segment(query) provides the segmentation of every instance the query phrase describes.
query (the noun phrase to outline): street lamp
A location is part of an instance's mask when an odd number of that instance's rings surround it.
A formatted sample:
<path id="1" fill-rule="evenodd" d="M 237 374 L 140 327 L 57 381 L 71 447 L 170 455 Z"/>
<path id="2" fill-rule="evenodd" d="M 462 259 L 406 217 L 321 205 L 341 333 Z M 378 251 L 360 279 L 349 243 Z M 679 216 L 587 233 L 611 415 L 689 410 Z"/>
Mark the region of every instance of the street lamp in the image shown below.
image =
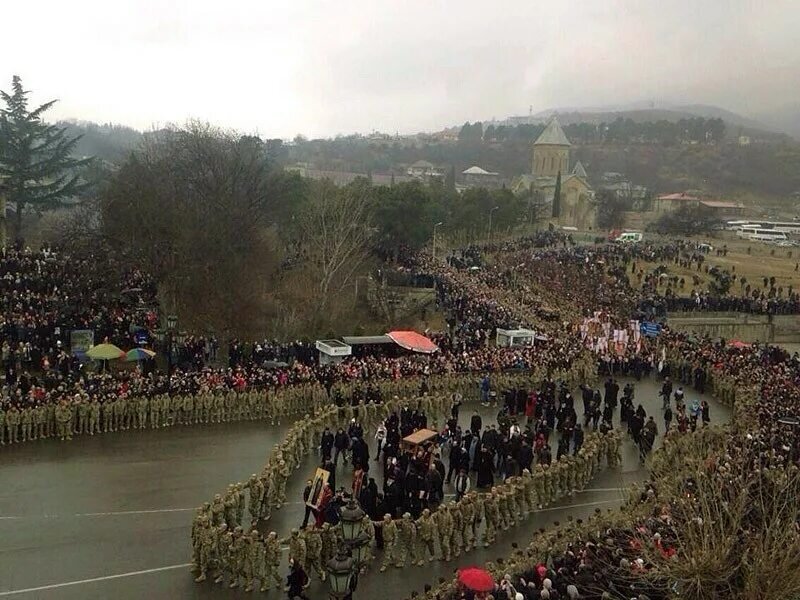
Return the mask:
<path id="1" fill-rule="evenodd" d="M 361 523 L 365 513 L 361 507 L 357 503 L 354 498 L 351 497 L 346 505 L 340 510 L 340 519 L 342 538 L 345 543 L 349 546 L 356 540 L 358 535 L 361 531 Z"/>
<path id="2" fill-rule="evenodd" d="M 341 547 L 337 550 L 336 556 L 327 562 L 327 579 L 332 597 L 338 599 L 344 599 L 351 591 L 351 582 L 354 571 L 355 560 L 351 557 L 347 556 L 345 549 Z"/>
<path id="3" fill-rule="evenodd" d="M 178 346 L 185 343 L 187 336 L 186 331 L 177 331 L 178 323 L 178 317 L 173 314 L 166 316 L 167 327 L 166 330 L 162 329 L 157 330 L 155 334 L 160 345 L 166 349 L 167 361 L 167 380 L 168 394 L 171 394 L 171 378 L 173 367 L 173 352 L 177 352 Z"/>
<path id="4" fill-rule="evenodd" d="M 363 530 L 362 521 L 366 514 L 354 498 L 350 497 L 345 506 L 339 510 L 340 521 L 341 543 L 337 550 L 337 555 L 327 563 L 330 592 L 333 598 L 340 599 L 347 597 L 351 594 L 357 585 L 359 571 L 366 561 L 366 557 L 371 550 L 369 546 L 370 536 Z"/>
<path id="5" fill-rule="evenodd" d="M 492 232 L 492 222 L 493 214 L 495 210 L 498 210 L 499 206 L 494 206 L 489 212 L 489 230 L 488 241 L 491 242 Z"/>
<path id="6" fill-rule="evenodd" d="M 436 255 L 436 242 L 437 238 L 436 236 L 437 232 L 437 228 L 443 224 L 442 222 L 439 222 L 434 225 L 433 232 L 433 238 L 432 257 L 435 261 Z"/>

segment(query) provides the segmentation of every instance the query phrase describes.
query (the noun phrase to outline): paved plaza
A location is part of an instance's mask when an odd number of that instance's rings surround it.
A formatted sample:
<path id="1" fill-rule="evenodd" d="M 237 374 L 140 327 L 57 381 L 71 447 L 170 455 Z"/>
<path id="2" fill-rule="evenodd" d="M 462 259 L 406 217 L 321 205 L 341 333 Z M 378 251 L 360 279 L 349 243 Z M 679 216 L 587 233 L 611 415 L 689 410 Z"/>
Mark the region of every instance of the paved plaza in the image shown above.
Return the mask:
<path id="1" fill-rule="evenodd" d="M 120 599 L 286 597 L 284 593 L 248 594 L 209 584 L 195 584 L 189 569 L 190 551 L 189 534 L 194 508 L 225 489 L 229 482 L 240 481 L 261 470 L 271 446 L 282 438 L 288 425 L 272 426 L 259 422 L 238 423 L 133 431 L 79 438 L 67 444 L 49 440 L 2 448 L 0 458 L 0 597 L 78 600 L 115 598 Z M 498 543 L 488 549 L 481 548 L 449 563 L 435 562 L 423 568 L 411 567 L 378 575 L 375 567 L 361 581 L 355 598 L 400 598 L 442 577 L 450 577 L 456 567 L 480 563 L 510 554 L 512 542 L 524 547 L 535 530 L 572 515 L 580 519 L 596 509 L 618 506 L 625 486 L 644 477 L 633 442 L 625 440 L 622 469 L 603 469 L 585 491 L 532 515 L 523 524 L 499 535 Z M 307 457 L 303 468 L 292 475 L 287 490 L 290 505 L 274 513 L 267 526 L 284 536 L 303 519 L 302 487 L 316 466 L 316 457 Z M 636 400 L 656 419 L 660 434 L 664 434 L 656 381 L 646 380 L 636 384 Z M 496 411 L 472 402 L 461 407 L 461 424 L 466 426 L 475 407 L 479 409 L 486 424 L 495 422 Z M 730 410 L 705 395 L 710 402 L 712 423 L 728 422 Z M 324 585 L 315 580 L 307 592 L 311 599 L 326 598 Z M 340 463 L 336 485 L 350 484 Z M 581 414 L 580 397 L 576 395 L 576 410 Z M 699 396 L 688 389 L 687 401 Z"/>

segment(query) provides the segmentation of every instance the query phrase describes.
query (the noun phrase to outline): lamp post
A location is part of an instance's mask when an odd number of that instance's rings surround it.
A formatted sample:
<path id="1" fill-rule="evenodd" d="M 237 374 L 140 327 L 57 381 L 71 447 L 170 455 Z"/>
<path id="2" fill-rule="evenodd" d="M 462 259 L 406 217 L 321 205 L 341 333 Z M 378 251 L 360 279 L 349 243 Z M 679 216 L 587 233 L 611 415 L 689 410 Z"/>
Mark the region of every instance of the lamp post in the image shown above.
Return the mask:
<path id="1" fill-rule="evenodd" d="M 489 212 L 489 230 L 488 241 L 491 242 L 492 234 L 492 224 L 493 214 L 495 210 L 498 210 L 499 206 L 494 206 Z"/>
<path id="2" fill-rule="evenodd" d="M 339 547 L 336 556 L 327 562 L 326 566 L 327 570 L 327 579 L 330 590 L 331 597 L 339 600 L 344 598 L 351 593 L 351 583 L 354 571 L 355 560 L 348 556 L 344 547 Z"/>
<path id="3" fill-rule="evenodd" d="M 346 505 L 340 511 L 340 521 L 342 537 L 343 541 L 349 545 L 353 543 L 361 531 L 361 522 L 365 514 L 363 510 L 358 504 L 355 499 L 350 497 Z"/>
<path id="4" fill-rule="evenodd" d="M 166 330 L 160 329 L 156 331 L 156 337 L 162 347 L 166 350 L 167 360 L 167 380 L 168 394 L 171 394 L 171 378 L 173 367 L 173 353 L 178 351 L 179 346 L 184 344 L 187 336 L 186 332 L 178 331 L 178 317 L 173 314 L 166 316 L 167 325 Z"/>
<path id="5" fill-rule="evenodd" d="M 331 597 L 340 600 L 349 596 L 357 586 L 358 574 L 366 559 L 369 549 L 369 536 L 362 528 L 362 520 L 366 513 L 351 496 L 345 506 L 340 509 L 340 528 L 342 543 L 337 550 L 337 555 L 327 563 L 329 589 Z"/>
<path id="6" fill-rule="evenodd" d="M 443 224 L 443 222 L 439 222 L 434 225 L 433 230 L 433 238 L 432 257 L 435 261 L 436 257 L 436 253 L 437 229 L 439 227 Z"/>

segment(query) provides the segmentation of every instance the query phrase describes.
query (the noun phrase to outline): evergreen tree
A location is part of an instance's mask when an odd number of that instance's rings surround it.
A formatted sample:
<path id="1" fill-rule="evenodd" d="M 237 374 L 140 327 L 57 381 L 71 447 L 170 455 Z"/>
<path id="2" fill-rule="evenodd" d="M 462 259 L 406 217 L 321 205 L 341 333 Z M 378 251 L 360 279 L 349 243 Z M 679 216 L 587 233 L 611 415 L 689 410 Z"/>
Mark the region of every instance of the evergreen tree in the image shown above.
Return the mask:
<path id="1" fill-rule="evenodd" d="M 451 165 L 445 179 L 445 189 L 448 191 L 455 191 L 456 187 L 456 179 L 455 166 Z"/>
<path id="2" fill-rule="evenodd" d="M 554 193 L 552 205 L 552 215 L 554 219 L 560 217 L 560 211 L 561 189 L 561 173 L 559 169 L 557 175 Z"/>
<path id="3" fill-rule="evenodd" d="M 21 235 L 23 213 L 30 209 L 40 213 L 45 210 L 56 207 L 60 200 L 74 195 L 85 187 L 78 173 L 79 168 L 89 163 L 91 159 L 77 159 L 72 156 L 79 137 L 68 137 L 64 128 L 42 122 L 42 115 L 55 104 L 56 100 L 48 102 L 31 111 L 28 107 L 28 91 L 24 90 L 20 78 L 14 75 L 11 94 L 0 90 L 0 95 L 6 106 L 0 110 L 0 178 L 6 178 L 7 199 L 16 206 L 15 234 L 18 239 Z"/>

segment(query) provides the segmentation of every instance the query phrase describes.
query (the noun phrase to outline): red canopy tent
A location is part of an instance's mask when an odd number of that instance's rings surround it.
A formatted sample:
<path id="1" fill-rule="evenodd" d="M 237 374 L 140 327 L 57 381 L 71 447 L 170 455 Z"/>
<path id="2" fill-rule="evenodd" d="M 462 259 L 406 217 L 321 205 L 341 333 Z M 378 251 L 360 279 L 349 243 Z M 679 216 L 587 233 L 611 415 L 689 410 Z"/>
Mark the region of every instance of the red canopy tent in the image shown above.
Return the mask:
<path id="1" fill-rule="evenodd" d="M 428 354 L 436 352 L 438 348 L 430 339 L 414 331 L 391 331 L 386 335 L 402 348 L 416 352 Z"/>

